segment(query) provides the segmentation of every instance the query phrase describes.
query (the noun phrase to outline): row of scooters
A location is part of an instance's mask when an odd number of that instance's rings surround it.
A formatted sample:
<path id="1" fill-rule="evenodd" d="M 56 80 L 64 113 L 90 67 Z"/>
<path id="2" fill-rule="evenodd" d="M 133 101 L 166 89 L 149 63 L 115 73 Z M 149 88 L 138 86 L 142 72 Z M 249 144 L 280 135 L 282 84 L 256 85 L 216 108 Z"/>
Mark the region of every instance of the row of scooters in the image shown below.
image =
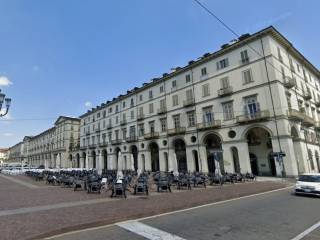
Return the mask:
<path id="1" fill-rule="evenodd" d="M 73 169 L 75 170 L 67 170 L 53 171 L 49 170 L 37 171 L 26 171 L 26 175 L 31 177 L 36 181 L 44 181 L 50 185 L 56 185 L 64 187 L 72 188 L 76 191 L 80 190 L 84 190 L 88 193 L 101 193 L 103 190 L 112 192 L 111 193 L 110 197 L 127 197 L 127 191 L 131 192 L 135 195 L 140 194 L 149 195 L 149 189 L 155 184 L 157 192 L 171 192 L 173 185 L 179 190 L 186 189 L 190 190 L 197 187 L 205 187 L 208 185 L 221 185 L 228 183 L 232 184 L 242 182 L 255 180 L 255 176 L 250 173 L 243 174 L 239 173 L 212 174 L 204 174 L 199 172 L 189 173 L 157 172 L 153 173 L 149 172 L 144 172 L 138 175 L 136 171 L 125 171 L 107 170 L 102 172 L 102 174 L 98 174 L 96 170 L 80 170 Z"/>

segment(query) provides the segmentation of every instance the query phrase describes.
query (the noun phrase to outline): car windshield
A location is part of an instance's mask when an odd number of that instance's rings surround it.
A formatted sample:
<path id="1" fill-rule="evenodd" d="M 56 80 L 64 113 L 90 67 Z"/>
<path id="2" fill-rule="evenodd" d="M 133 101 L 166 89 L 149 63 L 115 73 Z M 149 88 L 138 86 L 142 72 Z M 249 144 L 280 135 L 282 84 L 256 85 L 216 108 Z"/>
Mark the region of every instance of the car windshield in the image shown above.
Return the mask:
<path id="1" fill-rule="evenodd" d="M 298 182 L 299 181 L 306 182 L 320 182 L 320 176 L 314 175 L 303 175 L 299 176 Z"/>

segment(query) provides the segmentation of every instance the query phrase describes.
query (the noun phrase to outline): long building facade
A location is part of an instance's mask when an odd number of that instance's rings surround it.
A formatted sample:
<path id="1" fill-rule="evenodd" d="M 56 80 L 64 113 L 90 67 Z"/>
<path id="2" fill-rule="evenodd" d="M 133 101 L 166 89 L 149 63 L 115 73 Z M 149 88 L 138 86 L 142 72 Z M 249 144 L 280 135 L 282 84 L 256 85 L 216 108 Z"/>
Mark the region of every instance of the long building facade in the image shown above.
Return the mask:
<path id="1" fill-rule="evenodd" d="M 25 154 L 27 157 L 29 165 L 34 166 L 43 166 L 46 168 L 64 168 L 73 167 L 75 163 L 71 153 L 78 144 L 79 134 L 79 128 L 80 120 L 77 118 L 62 116 L 60 116 L 55 123 L 53 127 L 35 136 L 29 138 L 25 138 L 23 142 L 24 142 L 25 148 L 27 147 Z"/>
<path id="2" fill-rule="evenodd" d="M 201 171 L 206 173 L 219 171 L 226 172 L 251 172 L 257 175 L 274 176 L 295 176 L 303 172 L 319 172 L 320 168 L 319 156 L 320 148 L 319 140 L 320 120 L 320 72 L 282 35 L 272 26 L 252 35 L 246 34 L 228 44 L 224 44 L 219 51 L 205 54 L 195 61 L 189 61 L 187 66 L 177 68 L 173 71 L 129 91 L 92 109 L 80 117 L 80 148 L 75 150 L 73 154 L 77 167 L 104 169 L 129 169 L 153 171 Z M 275 157 L 275 153 L 285 153 L 284 157 Z"/>

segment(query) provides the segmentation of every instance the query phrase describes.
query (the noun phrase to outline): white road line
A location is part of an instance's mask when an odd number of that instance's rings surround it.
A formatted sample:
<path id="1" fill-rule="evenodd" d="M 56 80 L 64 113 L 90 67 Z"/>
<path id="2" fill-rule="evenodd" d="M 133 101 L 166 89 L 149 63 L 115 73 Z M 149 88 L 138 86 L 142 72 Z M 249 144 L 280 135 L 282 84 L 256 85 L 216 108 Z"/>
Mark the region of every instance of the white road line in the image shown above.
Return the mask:
<path id="1" fill-rule="evenodd" d="M 127 230 L 136 234 L 144 237 L 151 240 L 185 240 L 185 239 L 175 235 L 158 229 L 136 221 L 126 221 L 128 222 L 123 222 L 116 225 Z"/>
<path id="2" fill-rule="evenodd" d="M 293 238 L 290 240 L 299 240 L 303 238 L 315 230 L 320 227 L 320 221 L 318 222 L 309 228 L 305 230 L 305 231 Z"/>
<path id="3" fill-rule="evenodd" d="M 170 215 L 178 213 L 190 211 L 201 208 L 217 205 L 231 202 L 248 198 L 264 195 L 285 190 L 292 189 L 292 186 L 288 186 L 290 187 L 286 187 L 278 189 L 268 191 L 260 193 L 254 194 L 249 195 L 235 198 L 207 204 L 201 205 L 198 206 L 175 211 L 159 214 L 146 217 L 138 218 L 140 219 L 135 219 L 135 221 L 140 221 L 144 220 L 151 219 L 168 215 Z M 119 223 L 114 223 L 106 225 L 89 228 L 82 229 L 68 232 L 52 236 L 45 238 L 46 239 L 52 239 L 62 237 L 68 235 L 70 235 L 88 231 L 92 231 L 111 227 L 121 223 L 123 222 L 117 222 Z"/>
<path id="4" fill-rule="evenodd" d="M 35 185 L 34 185 L 30 183 L 25 182 L 18 179 L 16 179 L 12 177 L 5 176 L 1 174 L 0 175 L 1 177 L 16 183 L 32 189 L 36 189 L 40 187 Z"/>

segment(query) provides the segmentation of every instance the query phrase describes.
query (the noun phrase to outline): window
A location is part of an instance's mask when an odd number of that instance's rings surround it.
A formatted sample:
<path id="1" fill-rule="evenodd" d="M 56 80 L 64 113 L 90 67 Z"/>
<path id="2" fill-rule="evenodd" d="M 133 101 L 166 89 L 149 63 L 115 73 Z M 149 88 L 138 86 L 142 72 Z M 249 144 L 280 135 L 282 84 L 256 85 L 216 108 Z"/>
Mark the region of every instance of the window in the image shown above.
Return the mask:
<path id="1" fill-rule="evenodd" d="M 289 62 L 291 71 L 294 73 L 295 73 L 295 66 L 294 68 L 293 62 L 291 58 L 289 58 Z"/>
<path id="2" fill-rule="evenodd" d="M 223 107 L 224 120 L 230 120 L 234 118 L 233 106 L 233 102 L 229 102 L 227 103 L 223 103 L 222 107 Z"/>
<path id="3" fill-rule="evenodd" d="M 280 62 L 283 62 L 283 57 L 282 59 L 281 51 L 279 47 L 277 47 L 278 58 Z"/>
<path id="4" fill-rule="evenodd" d="M 138 130 L 139 128 L 138 132 L 139 130 L 139 136 L 143 136 L 144 134 L 144 123 L 142 123 L 138 125 Z"/>
<path id="5" fill-rule="evenodd" d="M 143 101 L 143 97 L 142 93 L 139 97 L 139 100 L 142 101 Z"/>
<path id="6" fill-rule="evenodd" d="M 260 112 L 260 106 L 258 102 L 257 101 L 257 96 L 249 96 L 251 97 L 247 97 L 243 100 L 245 100 L 245 114 L 250 117 L 254 118 L 256 117 L 256 113 Z"/>
<path id="7" fill-rule="evenodd" d="M 127 107 L 126 106 L 126 102 L 124 100 L 123 104 L 123 108 Z"/>
<path id="8" fill-rule="evenodd" d="M 107 117 L 106 116 L 106 110 L 104 110 L 103 113 L 103 118 Z"/>
<path id="9" fill-rule="evenodd" d="M 109 108 L 109 113 L 112 113 L 112 107 Z"/>
<path id="10" fill-rule="evenodd" d="M 116 124 L 120 123 L 119 122 L 119 118 L 120 117 L 116 116 Z"/>
<path id="11" fill-rule="evenodd" d="M 191 77 L 190 74 L 188 74 L 185 76 L 186 82 L 187 83 L 189 83 L 191 81 Z"/>
<path id="12" fill-rule="evenodd" d="M 131 137 L 135 137 L 136 135 L 136 130 L 135 126 L 130 126 L 130 134 L 129 132 L 130 136 Z"/>
<path id="13" fill-rule="evenodd" d="M 201 76 L 203 76 L 207 75 L 207 68 L 205 67 L 201 69 Z"/>
<path id="14" fill-rule="evenodd" d="M 286 79 L 285 70 L 283 66 L 281 66 L 282 79 L 285 80 Z"/>
<path id="15" fill-rule="evenodd" d="M 300 72 L 300 67 L 298 63 L 296 64 L 297 68 L 297 71 Z"/>
<path id="16" fill-rule="evenodd" d="M 223 59 L 216 63 L 217 67 L 217 71 L 218 70 L 225 68 L 229 66 L 229 63 L 228 58 L 224 58 L 226 59 Z"/>
<path id="17" fill-rule="evenodd" d="M 221 89 L 227 89 L 229 86 L 229 78 L 227 77 L 225 77 L 221 79 L 220 80 Z"/>
<path id="18" fill-rule="evenodd" d="M 134 111 L 131 111 L 131 119 L 134 119 Z"/>
<path id="19" fill-rule="evenodd" d="M 214 116 L 212 111 L 212 107 L 205 107 L 207 108 L 203 108 L 203 119 L 204 123 L 210 123 L 214 120 Z"/>
<path id="20" fill-rule="evenodd" d="M 126 139 L 127 131 L 126 127 L 125 129 L 124 127 L 122 130 L 123 139 Z"/>
<path id="21" fill-rule="evenodd" d="M 173 106 L 177 106 L 179 104 L 178 99 L 178 95 L 174 95 L 173 94 L 172 99 Z"/>
<path id="22" fill-rule="evenodd" d="M 180 128 L 180 115 L 174 115 L 173 118 L 174 128 Z"/>
<path id="23" fill-rule="evenodd" d="M 160 86 L 160 93 L 163 93 L 164 91 L 164 86 Z"/>
<path id="24" fill-rule="evenodd" d="M 166 118 L 162 118 L 164 119 L 160 119 L 161 127 L 161 131 L 164 132 L 167 130 L 167 123 Z"/>
<path id="25" fill-rule="evenodd" d="M 193 93 L 192 89 L 188 89 L 187 91 L 186 89 L 186 98 L 188 101 L 192 101 L 193 99 Z"/>
<path id="26" fill-rule="evenodd" d="M 193 110 L 192 112 L 188 112 L 187 114 L 188 122 L 188 126 L 190 127 L 194 127 L 195 125 L 195 114 Z"/>
<path id="27" fill-rule="evenodd" d="M 160 102 L 160 109 L 165 109 L 166 107 L 166 103 L 165 99 L 161 99 Z"/>
<path id="28" fill-rule="evenodd" d="M 132 98 L 131 101 L 130 106 L 133 107 L 134 105 L 134 100 Z"/>
<path id="29" fill-rule="evenodd" d="M 142 116 L 143 116 L 144 112 L 143 114 L 143 107 L 140 107 L 139 110 L 139 115 Z"/>
<path id="30" fill-rule="evenodd" d="M 149 112 L 151 115 L 154 111 L 154 107 L 153 103 L 150 103 L 149 106 Z"/>
<path id="31" fill-rule="evenodd" d="M 177 84 L 176 86 L 176 80 L 173 80 L 172 83 L 172 88 L 176 88 Z"/>
<path id="32" fill-rule="evenodd" d="M 202 85 L 202 96 L 205 97 L 209 96 L 210 94 L 209 83 Z"/>
<path id="33" fill-rule="evenodd" d="M 97 118 L 100 118 L 100 112 L 97 113 Z"/>
<path id="34" fill-rule="evenodd" d="M 150 133 L 154 133 L 155 131 L 155 122 L 154 121 L 150 121 L 149 124 Z"/>
<path id="35" fill-rule="evenodd" d="M 251 69 L 247 69 L 249 70 L 246 70 L 242 72 L 243 77 L 243 81 L 245 85 L 246 84 L 253 82 L 251 71 Z"/>
<path id="36" fill-rule="evenodd" d="M 119 111 L 119 107 L 120 106 L 116 105 L 116 113 L 120 112 Z"/>
<path id="37" fill-rule="evenodd" d="M 249 58 L 247 50 L 243 50 L 245 51 L 241 51 L 240 55 L 241 53 L 241 62 L 244 64 L 249 62 Z"/>
<path id="38" fill-rule="evenodd" d="M 126 120 L 126 113 L 123 113 L 122 116 L 122 121 L 125 122 Z"/>
<path id="39" fill-rule="evenodd" d="M 119 140 L 119 130 L 115 130 L 115 139 L 118 140 Z"/>
<path id="40" fill-rule="evenodd" d="M 153 93 L 151 89 L 149 92 L 149 99 L 152 99 L 153 97 Z"/>

